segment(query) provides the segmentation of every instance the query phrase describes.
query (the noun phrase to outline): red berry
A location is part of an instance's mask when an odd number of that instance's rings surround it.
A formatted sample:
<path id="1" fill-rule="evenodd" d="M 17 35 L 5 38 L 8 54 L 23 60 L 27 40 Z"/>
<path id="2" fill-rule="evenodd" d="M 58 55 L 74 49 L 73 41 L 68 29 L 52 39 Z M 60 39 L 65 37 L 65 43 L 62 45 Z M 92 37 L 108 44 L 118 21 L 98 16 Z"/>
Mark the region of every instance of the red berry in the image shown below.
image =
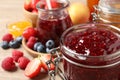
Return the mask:
<path id="1" fill-rule="evenodd" d="M 23 32 L 23 36 L 27 41 L 31 36 L 36 37 L 37 33 L 36 29 L 31 27 L 29 28 L 28 28 Z"/>
<path id="2" fill-rule="evenodd" d="M 12 35 L 13 34 L 8 33 L 6 34 L 2 37 L 3 42 L 4 41 L 5 41 L 9 42 L 13 40 L 14 39 Z"/>
<path id="3" fill-rule="evenodd" d="M 14 61 L 18 62 L 18 59 L 24 55 L 23 52 L 22 52 L 18 50 L 13 50 L 12 52 L 12 56 L 14 60 Z"/>
<path id="4" fill-rule="evenodd" d="M 2 65 L 1 65 L 3 69 L 10 71 L 15 69 L 16 67 L 14 61 L 12 57 L 7 57 L 2 61 Z"/>
<path id="5" fill-rule="evenodd" d="M 48 68 L 46 64 L 46 63 L 49 59 L 50 61 L 51 55 L 45 55 L 41 57 L 42 65 L 43 69 L 46 71 L 48 71 Z M 50 66 L 50 70 L 54 70 L 55 68 L 54 64 L 51 63 Z"/>
<path id="6" fill-rule="evenodd" d="M 28 48 L 33 49 L 34 45 L 37 41 L 35 37 L 30 37 L 28 40 L 27 44 L 26 42 L 27 47 L 30 47 Z"/>
<path id="7" fill-rule="evenodd" d="M 18 60 L 19 66 L 21 69 L 25 69 L 27 65 L 30 61 L 28 58 L 24 57 L 20 57 Z"/>
<path id="8" fill-rule="evenodd" d="M 24 73 L 27 77 L 31 78 L 35 77 L 40 73 L 42 64 L 41 63 L 41 62 L 39 58 L 34 58 L 34 59 L 30 61 L 25 69 L 25 73 Z"/>

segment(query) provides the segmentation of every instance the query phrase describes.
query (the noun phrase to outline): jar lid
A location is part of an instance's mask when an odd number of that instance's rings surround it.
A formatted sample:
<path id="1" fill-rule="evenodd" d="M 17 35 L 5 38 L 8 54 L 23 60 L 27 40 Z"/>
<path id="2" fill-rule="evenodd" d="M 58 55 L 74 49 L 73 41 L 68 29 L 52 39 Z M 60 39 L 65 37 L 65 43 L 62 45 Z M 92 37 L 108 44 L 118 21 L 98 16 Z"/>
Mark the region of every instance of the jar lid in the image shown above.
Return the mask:
<path id="1" fill-rule="evenodd" d="M 98 6 L 100 9 L 102 11 L 106 13 L 115 14 L 120 14 L 120 0 L 100 0 Z"/>

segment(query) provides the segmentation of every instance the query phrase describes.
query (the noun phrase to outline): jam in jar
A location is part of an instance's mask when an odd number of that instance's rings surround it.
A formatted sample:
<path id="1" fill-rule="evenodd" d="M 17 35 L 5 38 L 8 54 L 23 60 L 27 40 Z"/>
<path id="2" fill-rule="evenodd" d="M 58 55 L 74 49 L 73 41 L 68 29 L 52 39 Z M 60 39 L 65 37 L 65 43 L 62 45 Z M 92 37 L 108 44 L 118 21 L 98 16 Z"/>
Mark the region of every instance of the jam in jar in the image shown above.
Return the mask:
<path id="1" fill-rule="evenodd" d="M 120 29 L 114 26 L 106 24 L 89 23 L 89 24 L 78 25 L 70 28 L 66 30 L 63 34 L 61 38 L 60 48 L 63 55 L 63 63 L 64 73 L 67 79 L 68 80 L 120 80 Z"/>
<path id="2" fill-rule="evenodd" d="M 37 27 L 38 33 L 39 31 L 38 37 L 40 41 L 44 43 L 48 40 L 51 39 L 55 41 L 56 46 L 60 45 L 59 44 L 59 40 L 61 36 L 61 35 L 63 32 L 64 31 L 68 28 L 72 26 L 72 23 L 70 17 L 68 13 L 67 8 L 69 6 L 69 2 L 66 0 L 52 0 L 50 1 L 54 1 L 54 5 L 53 5 L 54 7 L 50 9 L 47 9 L 49 8 L 45 6 L 46 2 L 45 4 L 45 0 L 41 0 L 37 5 L 38 13 Z"/>

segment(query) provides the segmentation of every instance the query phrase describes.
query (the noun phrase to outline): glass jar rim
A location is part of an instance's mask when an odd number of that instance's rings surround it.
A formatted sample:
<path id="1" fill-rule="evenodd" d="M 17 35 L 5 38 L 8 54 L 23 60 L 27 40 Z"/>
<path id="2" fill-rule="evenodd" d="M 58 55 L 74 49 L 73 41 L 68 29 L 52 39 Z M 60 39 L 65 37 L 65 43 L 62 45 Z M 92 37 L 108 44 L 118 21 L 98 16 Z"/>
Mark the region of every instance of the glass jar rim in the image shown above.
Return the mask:
<path id="1" fill-rule="evenodd" d="M 92 58 L 100 58 L 109 57 L 107 58 L 118 55 L 119 53 L 120 55 L 120 50 L 119 50 L 113 54 L 104 55 L 98 56 L 89 56 L 81 54 L 79 54 L 66 47 L 64 44 L 64 39 L 66 34 L 73 30 L 75 30 L 79 28 L 79 29 L 82 29 L 87 28 L 85 29 L 92 27 L 97 27 L 97 25 L 101 26 L 105 26 L 109 28 L 107 29 L 111 28 L 119 32 L 118 34 L 120 38 L 120 33 L 119 35 L 120 31 L 120 28 L 118 28 L 112 25 L 105 23 L 87 23 L 85 24 L 76 25 L 74 26 L 69 28 L 64 32 L 63 33 L 61 37 L 60 44 L 61 45 L 62 45 L 65 50 L 73 55 L 85 57 Z M 79 27 L 79 26 L 80 26 L 81 27 Z M 119 57 L 120 57 L 120 56 L 119 55 Z"/>
<path id="2" fill-rule="evenodd" d="M 60 0 L 66 4 L 62 6 L 63 7 L 52 9 L 48 9 L 40 8 L 40 1 L 36 4 L 36 8 L 39 10 L 44 11 L 50 11 L 48 12 L 54 11 L 58 11 L 64 9 L 68 7 L 70 3 L 69 0 Z"/>

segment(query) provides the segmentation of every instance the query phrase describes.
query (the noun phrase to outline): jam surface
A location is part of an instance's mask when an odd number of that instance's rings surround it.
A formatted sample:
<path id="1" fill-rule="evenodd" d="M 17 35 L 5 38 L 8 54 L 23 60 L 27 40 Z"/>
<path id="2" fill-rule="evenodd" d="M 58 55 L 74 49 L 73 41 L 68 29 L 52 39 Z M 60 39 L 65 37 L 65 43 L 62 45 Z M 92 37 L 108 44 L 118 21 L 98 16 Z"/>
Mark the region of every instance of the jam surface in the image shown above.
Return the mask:
<path id="1" fill-rule="evenodd" d="M 85 56 L 100 57 L 110 55 L 120 50 L 120 37 L 115 33 L 109 30 L 100 28 L 90 28 L 83 31 L 75 31 L 67 35 L 65 38 L 64 44 L 70 49 L 78 54 L 85 55 Z M 105 59 L 107 58 L 103 57 L 105 58 L 95 59 L 91 59 L 86 58 L 82 60 L 81 59 L 75 59 L 72 57 L 68 55 L 63 51 L 63 54 L 65 57 L 73 62 L 80 64 L 84 64 L 83 65 L 83 66 L 72 63 L 69 61 L 65 59 L 63 61 L 64 67 L 64 71 L 66 76 L 68 80 L 120 80 L 120 63 L 112 65 L 113 66 L 105 66 L 113 63 L 118 62 L 120 61 L 120 57 L 116 59 L 113 60 L 113 61 L 110 59 L 106 61 Z M 103 66 L 104 64 L 104 67 L 94 67 L 95 66 Z M 92 66 L 94 66 L 93 67 L 89 67 L 89 65 Z M 87 67 L 85 66 L 84 65 L 88 65 Z M 100 61 L 101 60 L 103 61 Z"/>

